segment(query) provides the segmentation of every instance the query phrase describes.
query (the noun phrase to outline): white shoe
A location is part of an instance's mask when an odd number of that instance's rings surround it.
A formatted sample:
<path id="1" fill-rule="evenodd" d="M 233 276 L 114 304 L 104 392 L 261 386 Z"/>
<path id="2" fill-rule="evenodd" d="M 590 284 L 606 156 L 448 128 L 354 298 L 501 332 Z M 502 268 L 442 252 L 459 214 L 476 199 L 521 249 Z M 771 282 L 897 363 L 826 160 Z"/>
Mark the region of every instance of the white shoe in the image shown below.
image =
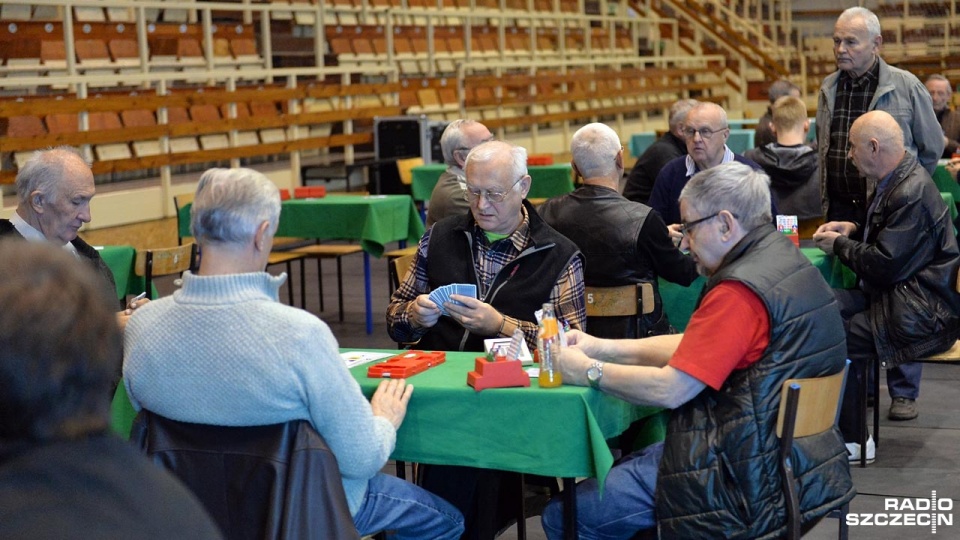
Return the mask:
<path id="1" fill-rule="evenodd" d="M 859 462 L 861 458 L 861 445 L 858 443 L 844 443 L 848 451 L 848 458 L 850 463 Z M 866 459 L 866 463 L 872 463 L 875 461 L 876 449 L 875 443 L 871 434 L 868 438 L 866 445 L 867 446 Z"/>

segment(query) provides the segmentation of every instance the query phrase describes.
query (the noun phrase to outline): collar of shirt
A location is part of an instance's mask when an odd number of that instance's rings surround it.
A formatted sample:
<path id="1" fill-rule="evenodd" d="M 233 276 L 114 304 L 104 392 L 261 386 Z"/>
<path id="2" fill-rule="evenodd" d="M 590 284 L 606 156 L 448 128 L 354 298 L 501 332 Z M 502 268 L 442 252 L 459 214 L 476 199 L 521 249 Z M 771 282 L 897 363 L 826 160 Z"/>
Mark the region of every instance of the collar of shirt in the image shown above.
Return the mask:
<path id="1" fill-rule="evenodd" d="M 686 169 L 686 176 L 689 177 L 700 171 L 699 170 L 691 155 L 687 154 L 685 159 Z M 724 148 L 724 153 L 721 164 L 728 163 L 735 160 L 735 155 L 729 147 L 725 145 Z"/>
<path id="2" fill-rule="evenodd" d="M 48 241 L 44 234 L 25 221 L 18 213 L 14 212 L 10 220 L 17 231 L 24 239 L 30 242 L 44 242 Z M 77 253 L 76 248 L 73 244 L 68 242 L 61 247 L 76 255 Z"/>
<path id="3" fill-rule="evenodd" d="M 527 246 L 529 234 L 529 217 L 525 207 L 521 206 L 522 219 L 520 224 L 517 228 L 506 240 L 509 240 L 518 253 L 523 251 Z M 482 245 L 490 245 L 483 230 L 478 224 L 474 223 L 474 238 L 479 240 Z"/>
<path id="4" fill-rule="evenodd" d="M 842 81 L 852 85 L 854 87 L 864 87 L 874 81 L 878 81 L 879 77 L 879 57 L 875 57 L 875 60 L 871 68 L 859 77 L 855 77 L 847 71 L 842 71 L 840 76 Z"/>

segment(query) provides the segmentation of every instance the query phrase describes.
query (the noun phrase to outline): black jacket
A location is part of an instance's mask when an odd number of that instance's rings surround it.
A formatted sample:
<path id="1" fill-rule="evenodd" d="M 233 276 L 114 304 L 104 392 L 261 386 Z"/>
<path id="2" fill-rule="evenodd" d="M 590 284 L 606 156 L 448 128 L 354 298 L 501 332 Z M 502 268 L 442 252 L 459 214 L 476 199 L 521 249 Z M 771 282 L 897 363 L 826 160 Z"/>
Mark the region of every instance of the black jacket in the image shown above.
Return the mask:
<path id="1" fill-rule="evenodd" d="M 674 136 L 671 132 L 667 132 L 639 156 L 634 166 L 630 172 L 623 191 L 623 196 L 632 201 L 647 204 L 657 177 L 661 169 L 668 163 L 674 159 L 687 154 L 687 150 L 685 141 Z"/>
<path id="2" fill-rule="evenodd" d="M 775 142 L 761 147 L 747 150 L 743 155 L 760 165 L 770 178 L 771 182 L 770 188 L 779 212 L 785 215 L 795 215 L 801 220 L 813 219 L 822 217 L 819 188 L 819 168 L 817 152 L 808 145 L 782 146 Z"/>
<path id="3" fill-rule="evenodd" d="M 867 217 L 867 222 L 853 238 L 839 236 L 834 244 L 834 254 L 857 274 L 870 301 L 870 320 L 881 366 L 887 369 L 923 356 L 947 350 L 960 336 L 960 296 L 954 290 L 960 257 L 948 210 L 930 177 L 912 154 L 907 153 L 894 171 L 878 202 Z"/>
<path id="4" fill-rule="evenodd" d="M 671 413 L 656 488 L 657 513 L 661 538 L 707 538 L 748 539 L 782 537 L 785 533 L 786 511 L 778 465 L 779 440 L 775 432 L 783 382 L 792 378 L 820 377 L 842 371 L 846 356 L 845 336 L 837 301 L 820 274 L 790 241 L 770 225 L 763 225 L 748 233 L 725 257 L 719 270 L 707 281 L 705 293 L 723 281 L 737 281 L 749 287 L 763 300 L 770 320 L 770 342 L 762 357 L 748 368 L 733 371 L 718 392 L 707 386 L 700 394 Z M 810 522 L 849 501 L 855 494 L 850 476 L 847 453 L 837 427 L 819 434 L 795 440 L 793 463 L 798 486 L 802 522 Z"/>

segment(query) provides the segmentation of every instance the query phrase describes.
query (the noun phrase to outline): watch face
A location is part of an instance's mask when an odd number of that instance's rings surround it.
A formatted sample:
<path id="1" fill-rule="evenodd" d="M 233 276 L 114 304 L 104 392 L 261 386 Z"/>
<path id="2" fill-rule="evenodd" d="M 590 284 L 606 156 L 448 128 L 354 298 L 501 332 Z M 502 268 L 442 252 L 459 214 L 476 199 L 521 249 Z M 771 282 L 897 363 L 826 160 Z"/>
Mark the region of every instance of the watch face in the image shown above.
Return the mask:
<path id="1" fill-rule="evenodd" d="M 587 371 L 587 378 L 592 381 L 596 381 L 600 376 L 599 369 L 595 366 L 591 366 Z"/>

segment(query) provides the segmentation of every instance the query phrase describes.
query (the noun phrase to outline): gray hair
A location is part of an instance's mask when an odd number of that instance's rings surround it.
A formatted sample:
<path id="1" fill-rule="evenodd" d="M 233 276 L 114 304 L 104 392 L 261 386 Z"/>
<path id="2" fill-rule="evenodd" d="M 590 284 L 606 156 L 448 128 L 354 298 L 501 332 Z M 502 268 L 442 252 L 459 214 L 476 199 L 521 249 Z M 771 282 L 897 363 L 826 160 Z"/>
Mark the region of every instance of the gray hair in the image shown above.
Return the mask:
<path id="1" fill-rule="evenodd" d="M 849 8 L 843 11 L 838 18 L 838 21 L 844 20 L 848 20 L 856 18 L 862 18 L 868 33 L 871 39 L 881 35 L 881 26 L 878 18 L 873 12 L 866 8 L 857 6 Z"/>
<path id="2" fill-rule="evenodd" d="M 739 162 L 730 162 L 696 173 L 681 191 L 679 201 L 685 200 L 696 209 L 700 216 L 707 216 L 723 210 L 736 214 L 738 220 L 747 231 L 772 220 L 771 211 L 771 197 L 769 188 L 770 180 L 766 174 Z"/>
<path id="3" fill-rule="evenodd" d="M 465 164 L 465 170 L 471 163 L 478 162 L 485 162 L 493 160 L 502 155 L 505 149 L 509 150 L 511 162 L 511 178 L 517 179 L 527 174 L 527 152 L 525 148 L 503 141 L 488 141 L 477 146 L 471 150 L 467 157 Z"/>
<path id="4" fill-rule="evenodd" d="M 616 157 L 622 148 L 621 142 L 616 132 L 606 124 L 600 123 L 592 123 L 580 128 L 573 136 L 571 143 L 571 152 L 573 161 L 584 178 L 608 177 L 617 172 Z"/>
<path id="5" fill-rule="evenodd" d="M 789 80 L 785 79 L 777 79 L 768 89 L 769 102 L 772 104 L 782 97 L 789 96 L 795 91 L 800 94 L 800 88 Z"/>
<path id="6" fill-rule="evenodd" d="M 477 123 L 475 120 L 467 119 L 457 119 L 449 123 L 441 135 L 440 142 L 444 163 L 449 166 L 456 166 L 457 164 L 454 153 L 457 149 L 463 147 L 465 138 L 463 131 L 465 127 Z"/>
<path id="7" fill-rule="evenodd" d="M 718 104 L 711 102 L 699 102 L 696 106 L 692 108 L 690 112 L 698 110 L 704 110 L 702 111 L 712 110 L 717 112 L 721 123 L 720 129 L 726 129 L 728 126 L 728 120 L 726 111 Z M 689 111 L 687 116 L 689 117 Z"/>
<path id="8" fill-rule="evenodd" d="M 19 203 L 27 203 L 31 193 L 37 191 L 49 196 L 55 192 L 55 187 L 65 175 L 68 170 L 80 162 L 89 168 L 90 164 L 76 148 L 69 146 L 59 146 L 35 151 L 22 167 L 18 171 L 15 182 L 18 199 Z"/>
<path id="9" fill-rule="evenodd" d="M 690 110 L 691 110 L 699 104 L 698 100 L 690 99 L 683 99 L 675 102 L 671 107 L 669 111 L 668 124 L 670 130 L 672 130 L 684 122 Z"/>
<path id="10" fill-rule="evenodd" d="M 278 187 L 260 172 L 245 168 L 212 168 L 203 173 L 199 181 L 191 212 L 191 231 L 200 243 L 238 243 L 252 239 L 263 221 L 269 222 L 273 231 L 277 228 L 280 212 L 280 200 Z"/>
<path id="11" fill-rule="evenodd" d="M 953 93 L 953 88 L 949 80 L 944 75 L 940 74 L 932 74 L 927 78 L 925 82 L 936 81 L 942 81 L 946 83 L 948 89 L 948 93 Z"/>

